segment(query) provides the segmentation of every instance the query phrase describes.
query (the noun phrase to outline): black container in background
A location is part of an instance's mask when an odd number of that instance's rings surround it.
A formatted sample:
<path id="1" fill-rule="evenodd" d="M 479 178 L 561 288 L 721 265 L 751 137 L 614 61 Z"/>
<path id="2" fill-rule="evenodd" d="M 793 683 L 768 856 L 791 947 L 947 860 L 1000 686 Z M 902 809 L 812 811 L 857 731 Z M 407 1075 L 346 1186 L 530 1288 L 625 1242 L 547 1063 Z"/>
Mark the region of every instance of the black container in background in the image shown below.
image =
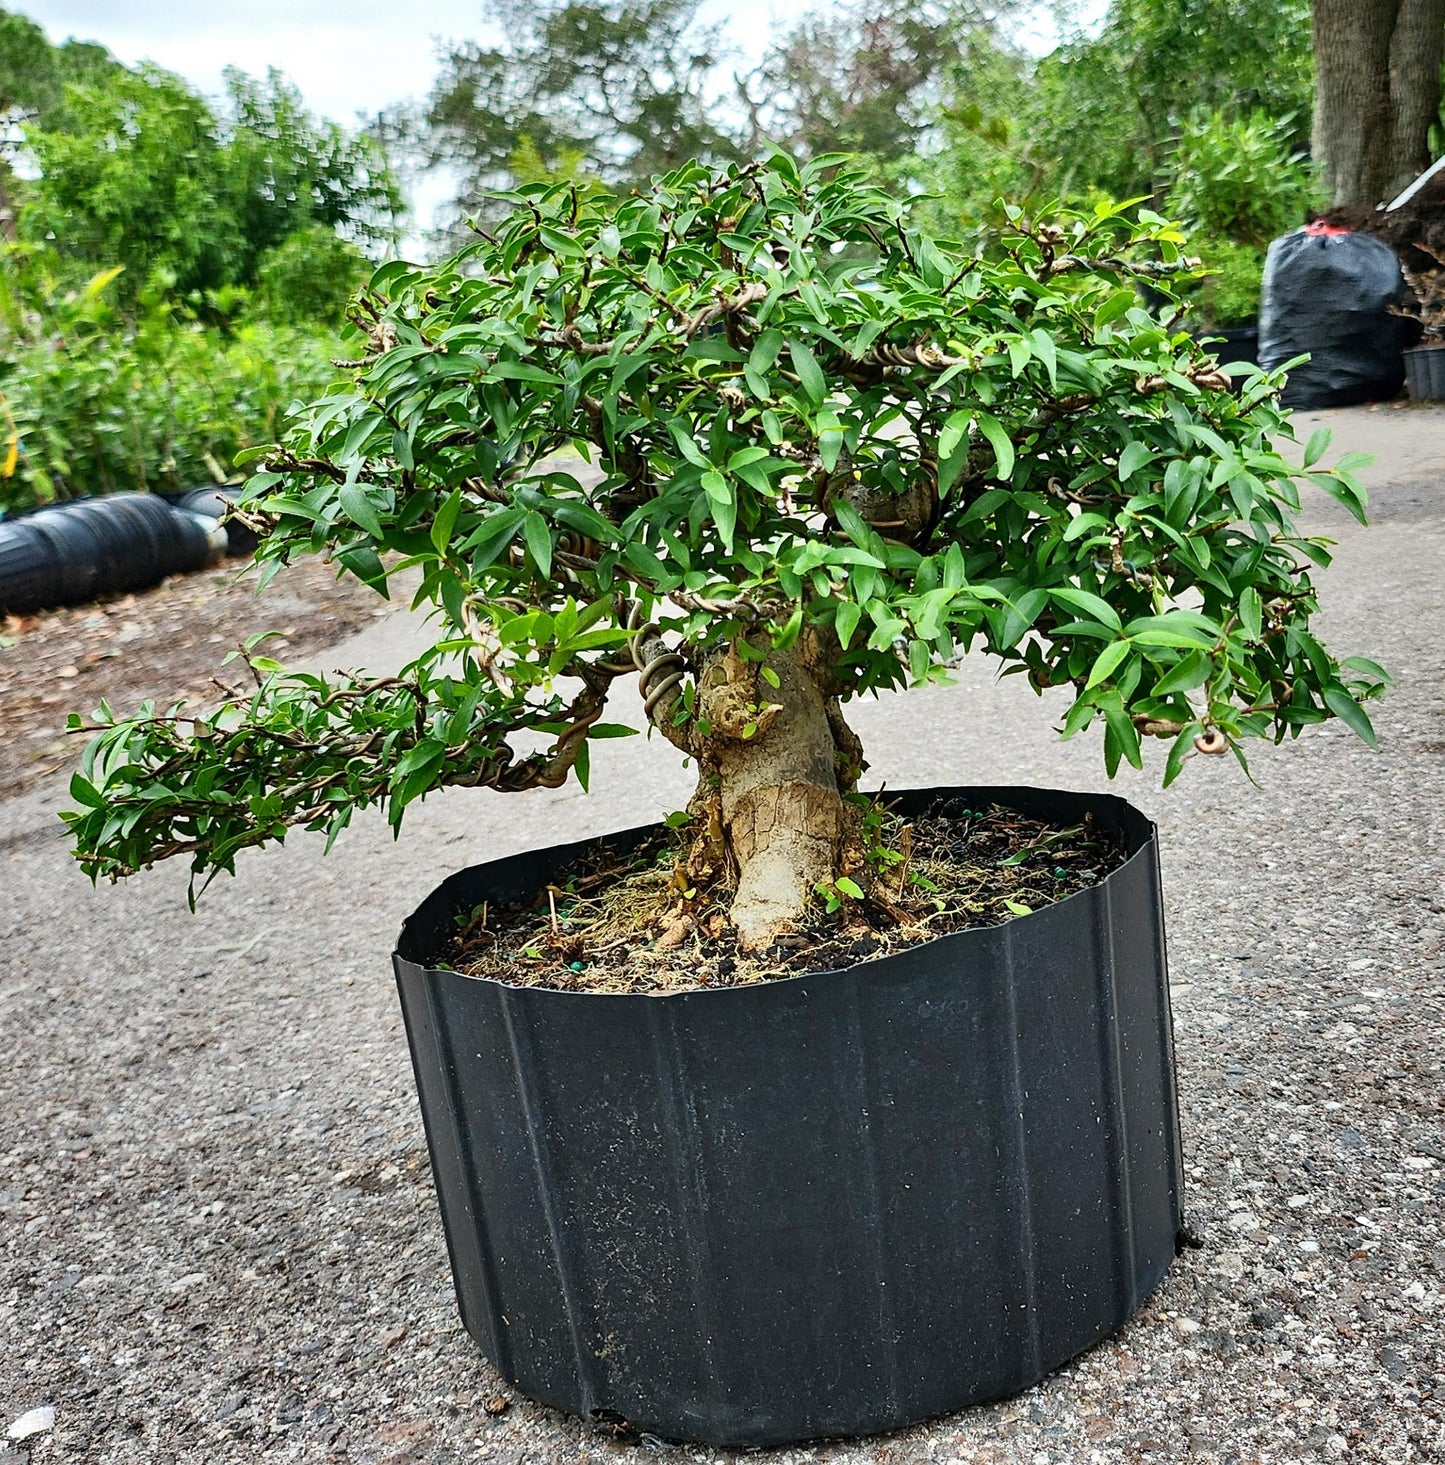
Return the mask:
<path id="1" fill-rule="evenodd" d="M 146 588 L 168 575 L 193 571 L 211 563 L 220 550 L 205 519 L 172 506 L 156 494 L 121 493 L 48 506 L 0 523 L 0 613 L 16 613 L 86 602 L 99 596 Z"/>
<path id="2" fill-rule="evenodd" d="M 1415 348 L 1403 352 L 1408 393 L 1412 400 L 1445 400 L 1445 344 Z"/>
<path id="3" fill-rule="evenodd" d="M 1268 248 L 1261 289 L 1259 365 L 1271 370 L 1306 352 L 1311 359 L 1290 371 L 1281 400 L 1289 408 L 1316 409 L 1394 398 L 1404 381 L 1403 349 L 1418 337 L 1418 324 L 1395 313 L 1405 298 L 1405 284 L 1395 252 L 1380 239 L 1315 224 L 1276 239 Z"/>
<path id="4" fill-rule="evenodd" d="M 945 795 L 1072 824 L 1088 814 L 1124 835 L 1131 858 L 1097 887 L 1006 925 L 970 930 L 846 970 L 739 987 L 651 996 L 525 990 L 436 968 L 460 912 L 530 895 L 595 841 L 501 859 L 451 877 L 404 925 L 394 962 L 463 1322 L 504 1377 L 535 1398 L 584 1416 L 712 1445 L 756 1446 L 885 1430 L 1021 1390 L 1119 1327 L 1158 1284 L 1173 1257 L 1180 1223 L 1180 1159 L 1154 826 L 1119 798 L 1008 788 L 919 791 L 889 799 L 908 814 Z"/>
<path id="5" fill-rule="evenodd" d="M 242 490 L 240 485 L 226 488 L 202 487 L 188 490 L 172 499 L 177 506 L 221 522 L 227 536 L 227 554 L 233 557 L 253 555 L 259 541 L 256 533 L 236 520 L 226 518 Z"/>

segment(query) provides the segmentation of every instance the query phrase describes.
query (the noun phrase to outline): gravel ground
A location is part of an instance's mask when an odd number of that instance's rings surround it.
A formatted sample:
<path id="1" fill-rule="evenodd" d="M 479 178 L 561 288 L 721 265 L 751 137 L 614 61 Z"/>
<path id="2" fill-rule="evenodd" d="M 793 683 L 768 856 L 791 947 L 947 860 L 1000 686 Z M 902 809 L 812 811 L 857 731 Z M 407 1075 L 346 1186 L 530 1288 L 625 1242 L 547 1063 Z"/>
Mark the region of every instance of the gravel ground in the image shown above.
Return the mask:
<path id="1" fill-rule="evenodd" d="M 0 1448 L 0 1463 L 290 1461 L 632 1465 L 658 1455 L 516 1398 L 497 1416 L 485 1407 L 507 1392 L 458 1326 L 387 954 L 400 921 L 443 874 L 466 862 L 639 820 L 684 801 L 688 779 L 664 744 L 635 739 L 601 745 L 590 798 L 572 790 L 501 797 L 458 790 L 417 810 L 398 846 L 378 820 L 363 820 L 324 865 L 315 839 L 249 859 L 189 917 L 180 868 L 93 892 L 69 864 L 49 787 L 0 805 L 0 1236 L 0 1426 L 36 1431 Z M 1445 1240 L 1442 1236 L 1445 871 L 1445 504 L 1445 411 L 1330 413 L 1341 447 L 1373 447 L 1378 526 L 1365 534 L 1324 503 L 1310 521 L 1341 539 L 1324 621 L 1333 644 L 1389 664 L 1401 685 L 1379 712 L 1380 753 L 1333 725 L 1255 759 L 1256 789 L 1226 760 L 1198 760 L 1168 793 L 1152 771 L 1117 783 L 1162 826 L 1190 1221 L 1202 1244 L 1181 1256 L 1160 1291 L 1124 1331 L 1018 1398 L 878 1439 L 772 1452 L 783 1463 L 1111 1465 L 1115 1462 L 1423 1461 L 1445 1459 Z M 877 777 L 894 786 L 971 781 L 1103 787 L 1096 745 L 1059 742 L 1028 690 L 970 664 L 955 685 L 857 709 Z M 324 658 L 383 667 L 416 631 L 399 615 Z M 683 1448 L 662 1458 L 720 1462 L 723 1453 Z"/>

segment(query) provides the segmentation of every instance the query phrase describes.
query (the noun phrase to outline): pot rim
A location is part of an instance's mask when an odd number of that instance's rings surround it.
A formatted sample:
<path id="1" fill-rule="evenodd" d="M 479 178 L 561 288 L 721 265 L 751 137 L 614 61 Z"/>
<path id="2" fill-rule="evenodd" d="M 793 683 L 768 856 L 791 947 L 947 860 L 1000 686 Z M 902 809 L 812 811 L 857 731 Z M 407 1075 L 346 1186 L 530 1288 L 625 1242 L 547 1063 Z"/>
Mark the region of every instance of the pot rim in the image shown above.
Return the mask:
<path id="1" fill-rule="evenodd" d="M 739 994 L 788 989 L 796 983 L 856 973 L 860 968 L 925 953 L 943 943 L 960 941 L 1003 930 L 1021 922 L 1046 919 L 1077 901 L 1093 897 L 1143 858 L 1158 858 L 1158 829 L 1156 823 L 1121 795 L 1084 790 L 1057 790 L 1025 785 L 975 786 L 956 785 L 894 790 L 898 798 L 914 795 L 946 796 L 956 788 L 1002 795 L 1018 792 L 1112 801 L 1145 823 L 1145 836 L 1137 849 L 1099 881 L 1038 910 L 990 925 L 975 925 L 948 932 L 899 950 L 868 958 L 843 968 L 822 968 L 759 981 L 728 986 L 633 992 L 571 990 L 545 986 L 518 986 L 493 977 L 464 972 L 452 967 L 437 967 L 402 954 L 409 928 L 426 905 L 451 881 L 473 870 L 522 855 L 643 835 L 659 827 L 661 820 L 591 836 L 567 845 L 549 845 L 536 850 L 525 849 L 455 871 L 432 890 L 403 922 L 392 951 L 393 965 L 430 975 L 435 974 L 499 988 L 517 995 L 541 994 L 554 999 L 649 1001 L 735 997 Z M 872 796 L 887 798 L 886 788 Z"/>

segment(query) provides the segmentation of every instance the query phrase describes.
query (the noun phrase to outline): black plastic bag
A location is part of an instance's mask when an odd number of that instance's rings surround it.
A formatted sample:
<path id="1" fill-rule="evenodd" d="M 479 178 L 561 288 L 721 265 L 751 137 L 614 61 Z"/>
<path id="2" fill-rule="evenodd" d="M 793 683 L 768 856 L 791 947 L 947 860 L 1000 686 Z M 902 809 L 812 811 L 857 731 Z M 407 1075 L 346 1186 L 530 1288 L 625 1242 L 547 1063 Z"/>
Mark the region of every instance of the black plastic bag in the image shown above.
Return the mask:
<path id="1" fill-rule="evenodd" d="M 1415 335 L 1412 323 L 1390 311 L 1404 299 L 1405 285 L 1398 260 L 1391 247 L 1369 236 L 1314 223 L 1273 241 L 1268 249 L 1262 285 L 1258 359 L 1261 366 L 1270 370 L 1306 352 L 1312 359 L 1291 371 L 1281 400 L 1289 407 L 1316 409 L 1393 398 L 1404 381 L 1403 349 Z"/>

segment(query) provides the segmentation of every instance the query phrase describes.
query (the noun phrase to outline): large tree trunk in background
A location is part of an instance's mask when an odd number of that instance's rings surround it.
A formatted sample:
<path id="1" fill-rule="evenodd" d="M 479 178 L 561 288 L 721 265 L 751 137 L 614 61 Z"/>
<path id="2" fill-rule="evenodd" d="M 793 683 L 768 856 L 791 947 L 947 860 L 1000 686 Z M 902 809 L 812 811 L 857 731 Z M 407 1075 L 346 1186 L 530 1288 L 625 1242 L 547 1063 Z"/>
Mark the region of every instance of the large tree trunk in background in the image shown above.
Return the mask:
<path id="1" fill-rule="evenodd" d="M 1372 207 L 1393 197 L 1429 165 L 1428 131 L 1439 114 L 1441 58 L 1445 53 L 1445 0 L 1313 0 L 1313 31 L 1316 83 L 1313 141 L 1315 157 L 1323 163 L 1333 206 Z"/>
<path id="2" fill-rule="evenodd" d="M 737 881 L 730 914 L 742 945 L 753 951 L 764 947 L 815 898 L 814 887 L 843 873 L 850 822 L 843 795 L 851 791 L 860 769 L 859 748 L 828 693 L 829 672 L 806 637 L 786 651 L 769 650 L 766 663 L 779 680 L 776 688 L 759 675 L 759 667 L 730 650 L 707 665 L 698 681 L 697 716 L 707 733 L 699 738 L 699 788 L 693 812 L 706 820 L 716 856 L 730 865 Z"/>

